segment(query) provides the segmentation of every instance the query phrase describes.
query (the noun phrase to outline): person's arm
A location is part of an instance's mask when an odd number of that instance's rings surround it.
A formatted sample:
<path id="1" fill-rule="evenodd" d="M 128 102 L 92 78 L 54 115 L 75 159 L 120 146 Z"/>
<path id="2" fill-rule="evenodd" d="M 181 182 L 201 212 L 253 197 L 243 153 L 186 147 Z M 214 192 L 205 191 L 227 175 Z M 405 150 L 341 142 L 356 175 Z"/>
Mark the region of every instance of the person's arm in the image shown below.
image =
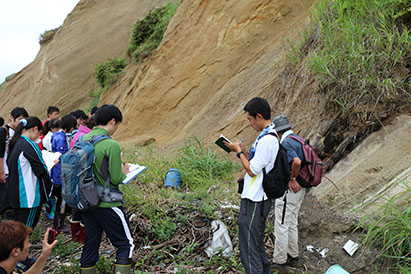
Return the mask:
<path id="1" fill-rule="evenodd" d="M 128 167 L 123 169 L 123 165 L 121 159 L 121 154 L 120 145 L 116 142 L 113 140 L 107 140 L 108 146 L 108 151 L 106 155 L 108 155 L 109 161 L 110 178 L 110 182 L 114 185 L 119 185 L 126 177 L 125 173 L 123 171 L 129 172 L 128 171 Z"/>
<path id="2" fill-rule="evenodd" d="M 238 153 L 240 153 L 239 155 L 241 163 L 243 167 L 249 176 L 253 177 L 256 176 L 251 170 L 250 167 L 250 163 L 245 153 L 245 148 L 241 141 L 239 140 L 235 141 L 237 142 L 227 143 L 229 142 L 224 142 L 226 146 L 230 148 L 233 152 Z M 244 152 L 242 153 L 239 152 Z"/>
<path id="3" fill-rule="evenodd" d="M 44 268 L 46 262 L 48 258 L 51 254 L 53 248 L 57 243 L 59 241 L 55 240 L 52 244 L 48 244 L 48 235 L 50 228 L 46 228 L 48 229 L 44 235 L 42 245 L 42 252 L 35 263 L 29 268 L 30 269 L 24 273 L 29 274 L 40 274 Z"/>
<path id="4" fill-rule="evenodd" d="M 292 161 L 291 173 L 291 177 L 289 183 L 289 189 L 296 193 L 301 190 L 301 186 L 300 185 L 296 180 L 297 177 L 299 173 L 301 165 L 301 160 L 299 157 L 295 157 Z"/>
<path id="5" fill-rule="evenodd" d="M 293 147 L 289 142 L 285 141 L 282 143 L 287 152 L 287 157 L 289 161 L 291 164 L 291 175 L 289 183 L 289 189 L 295 193 L 296 193 L 301 190 L 301 186 L 300 185 L 296 180 L 298 176 L 300 170 L 301 164 L 301 159 L 299 158 L 297 153 Z"/>
<path id="6" fill-rule="evenodd" d="M 65 154 L 68 150 L 68 145 L 66 140 L 65 135 L 60 134 L 56 136 L 57 137 L 53 139 L 53 145 L 52 143 L 53 152 L 60 152 L 61 154 Z"/>
<path id="7" fill-rule="evenodd" d="M 0 183 L 5 183 L 6 181 L 6 176 L 4 168 L 4 158 L 6 147 L 6 138 L 7 138 L 5 129 L 3 128 L 4 127 L 0 128 Z"/>
<path id="8" fill-rule="evenodd" d="M 31 144 L 27 143 L 26 144 L 23 149 L 24 153 L 24 156 L 29 162 L 33 171 L 37 178 L 48 177 L 48 171 L 47 169 L 39 157 L 43 157 L 41 155 L 39 156 L 36 151 L 32 146 Z"/>

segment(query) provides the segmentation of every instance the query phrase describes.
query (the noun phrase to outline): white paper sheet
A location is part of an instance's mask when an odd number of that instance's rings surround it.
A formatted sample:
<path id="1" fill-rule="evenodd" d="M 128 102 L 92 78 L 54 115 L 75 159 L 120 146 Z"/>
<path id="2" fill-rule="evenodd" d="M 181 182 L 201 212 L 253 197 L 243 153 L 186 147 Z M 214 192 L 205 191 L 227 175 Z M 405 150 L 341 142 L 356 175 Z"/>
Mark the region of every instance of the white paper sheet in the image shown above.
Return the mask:
<path id="1" fill-rule="evenodd" d="M 55 164 L 54 161 L 59 159 L 61 155 L 61 153 L 59 152 L 51 152 L 46 150 L 42 150 L 42 153 L 43 159 L 47 167 L 49 172 Z"/>
<path id="2" fill-rule="evenodd" d="M 353 255 L 358 248 L 359 246 L 360 245 L 356 243 L 351 240 L 348 240 L 346 244 L 345 244 L 343 248 L 350 256 L 354 256 Z"/>
<path id="3" fill-rule="evenodd" d="M 129 173 L 128 173 L 126 178 L 123 180 L 122 184 L 126 184 L 128 183 L 136 177 L 145 170 L 148 168 L 145 166 L 141 166 L 137 164 L 129 164 Z"/>

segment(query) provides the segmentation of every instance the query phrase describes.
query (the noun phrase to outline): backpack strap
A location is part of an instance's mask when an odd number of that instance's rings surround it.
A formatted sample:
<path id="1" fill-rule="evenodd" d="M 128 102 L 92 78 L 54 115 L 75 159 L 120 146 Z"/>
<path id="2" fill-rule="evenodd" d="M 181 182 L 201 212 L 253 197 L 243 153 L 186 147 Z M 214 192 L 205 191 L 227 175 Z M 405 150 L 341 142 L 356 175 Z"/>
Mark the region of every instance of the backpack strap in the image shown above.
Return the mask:
<path id="1" fill-rule="evenodd" d="M 3 125 L 2 128 L 4 128 L 6 133 L 6 139 L 8 139 L 9 135 L 9 128 L 11 128 L 7 125 Z"/>
<path id="2" fill-rule="evenodd" d="M 95 135 L 88 141 L 94 146 L 101 141 L 105 140 L 106 139 L 111 139 L 110 137 L 105 134 L 98 134 L 100 135 Z M 104 180 L 104 177 L 106 177 L 105 182 L 104 188 L 109 188 L 110 182 L 110 177 L 109 168 L 107 164 L 107 169 L 108 173 L 107 177 L 103 175 L 102 171 L 99 167 L 100 175 Z M 80 138 L 84 136 L 83 134 Z"/>
<path id="3" fill-rule="evenodd" d="M 283 201 L 284 201 L 283 209 L 282 214 L 282 221 L 281 223 L 283 226 L 284 222 L 286 210 L 287 198 L 286 199 L 288 192 L 288 190 L 285 191 L 287 192 L 285 192 Z"/>
<path id="4" fill-rule="evenodd" d="M 287 138 L 289 137 L 293 139 L 298 141 L 299 142 L 303 145 L 305 144 L 305 140 L 304 139 L 300 137 L 301 138 L 295 137 L 297 136 L 288 135 Z"/>
<path id="5" fill-rule="evenodd" d="M 107 139 L 111 139 L 110 137 L 104 134 L 98 134 L 100 135 L 95 135 L 90 139 L 89 140 L 90 143 L 94 146 L 101 141 Z M 83 134 L 80 138 L 84 136 Z M 84 139 L 83 137 L 82 141 Z"/>
<path id="6" fill-rule="evenodd" d="M 278 141 L 280 141 L 279 138 L 278 134 L 274 132 L 269 132 L 265 135 L 271 135 L 277 137 Z"/>

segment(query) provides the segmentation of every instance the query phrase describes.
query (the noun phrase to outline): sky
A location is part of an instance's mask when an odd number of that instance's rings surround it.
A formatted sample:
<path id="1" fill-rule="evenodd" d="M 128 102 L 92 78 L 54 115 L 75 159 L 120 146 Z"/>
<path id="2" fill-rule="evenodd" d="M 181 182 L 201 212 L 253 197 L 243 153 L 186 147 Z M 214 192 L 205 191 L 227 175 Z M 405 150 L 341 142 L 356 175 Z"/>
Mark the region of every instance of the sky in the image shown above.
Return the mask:
<path id="1" fill-rule="evenodd" d="M 44 31 L 56 28 L 62 25 L 66 17 L 75 7 L 79 0 L 0 0 L 0 84 L 4 81 L 6 77 L 21 70 L 34 60 L 40 48 L 39 37 Z"/>

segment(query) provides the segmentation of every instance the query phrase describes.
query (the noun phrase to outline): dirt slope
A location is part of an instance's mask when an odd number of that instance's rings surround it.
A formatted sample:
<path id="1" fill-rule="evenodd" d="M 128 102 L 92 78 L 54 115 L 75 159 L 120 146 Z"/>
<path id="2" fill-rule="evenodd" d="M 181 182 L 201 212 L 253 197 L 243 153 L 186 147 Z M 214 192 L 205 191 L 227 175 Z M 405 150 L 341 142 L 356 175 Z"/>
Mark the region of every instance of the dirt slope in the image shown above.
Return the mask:
<path id="1" fill-rule="evenodd" d="M 273 73 L 276 73 L 275 65 L 280 56 L 282 39 L 296 28 L 298 22 L 307 20 L 308 8 L 316 1 L 287 1 L 283 0 L 271 1 L 258 0 L 224 1 L 207 1 L 191 0 L 182 2 L 170 24 L 158 50 L 154 51 L 152 56 L 142 64 L 128 67 L 119 86 L 104 94 L 102 102 L 118 104 L 125 113 L 125 122 L 117 136 L 126 140 L 132 139 L 141 143 L 154 138 L 159 146 L 181 142 L 184 136 L 194 134 L 202 139 L 210 135 L 210 141 L 221 131 L 233 138 L 246 127 L 242 109 L 245 103 L 251 98 L 258 95 L 268 96 L 272 89 Z"/>
<path id="2" fill-rule="evenodd" d="M 326 175 L 336 186 L 336 187 L 327 179 L 319 186 L 313 189 L 312 194 L 321 202 L 332 208 L 343 209 L 341 208 L 349 209 L 375 207 L 376 202 L 382 202 L 379 196 L 391 197 L 396 193 L 403 190 L 402 185 L 409 182 L 411 171 L 410 165 L 411 159 L 411 138 L 409 138 L 411 131 L 411 117 L 405 114 L 398 117 L 383 127 L 383 129 L 370 135 L 365 141 L 342 160 Z"/>
<path id="3" fill-rule="evenodd" d="M 80 107 L 87 107 L 89 101 L 88 92 L 96 86 L 94 82 L 94 71 L 95 65 L 108 59 L 125 55 L 125 51 L 128 45 L 132 27 L 138 19 L 142 17 L 150 10 L 167 2 L 166 0 L 119 0 L 115 1 L 105 0 L 81 0 L 74 10 L 69 14 L 64 23 L 53 39 L 42 46 L 35 60 L 16 75 L 12 80 L 8 82 L 1 94 L 0 109 L 0 115 L 7 118 L 11 109 L 17 105 L 26 107 L 30 114 L 45 117 L 47 105 L 58 105 L 64 114 Z"/>

